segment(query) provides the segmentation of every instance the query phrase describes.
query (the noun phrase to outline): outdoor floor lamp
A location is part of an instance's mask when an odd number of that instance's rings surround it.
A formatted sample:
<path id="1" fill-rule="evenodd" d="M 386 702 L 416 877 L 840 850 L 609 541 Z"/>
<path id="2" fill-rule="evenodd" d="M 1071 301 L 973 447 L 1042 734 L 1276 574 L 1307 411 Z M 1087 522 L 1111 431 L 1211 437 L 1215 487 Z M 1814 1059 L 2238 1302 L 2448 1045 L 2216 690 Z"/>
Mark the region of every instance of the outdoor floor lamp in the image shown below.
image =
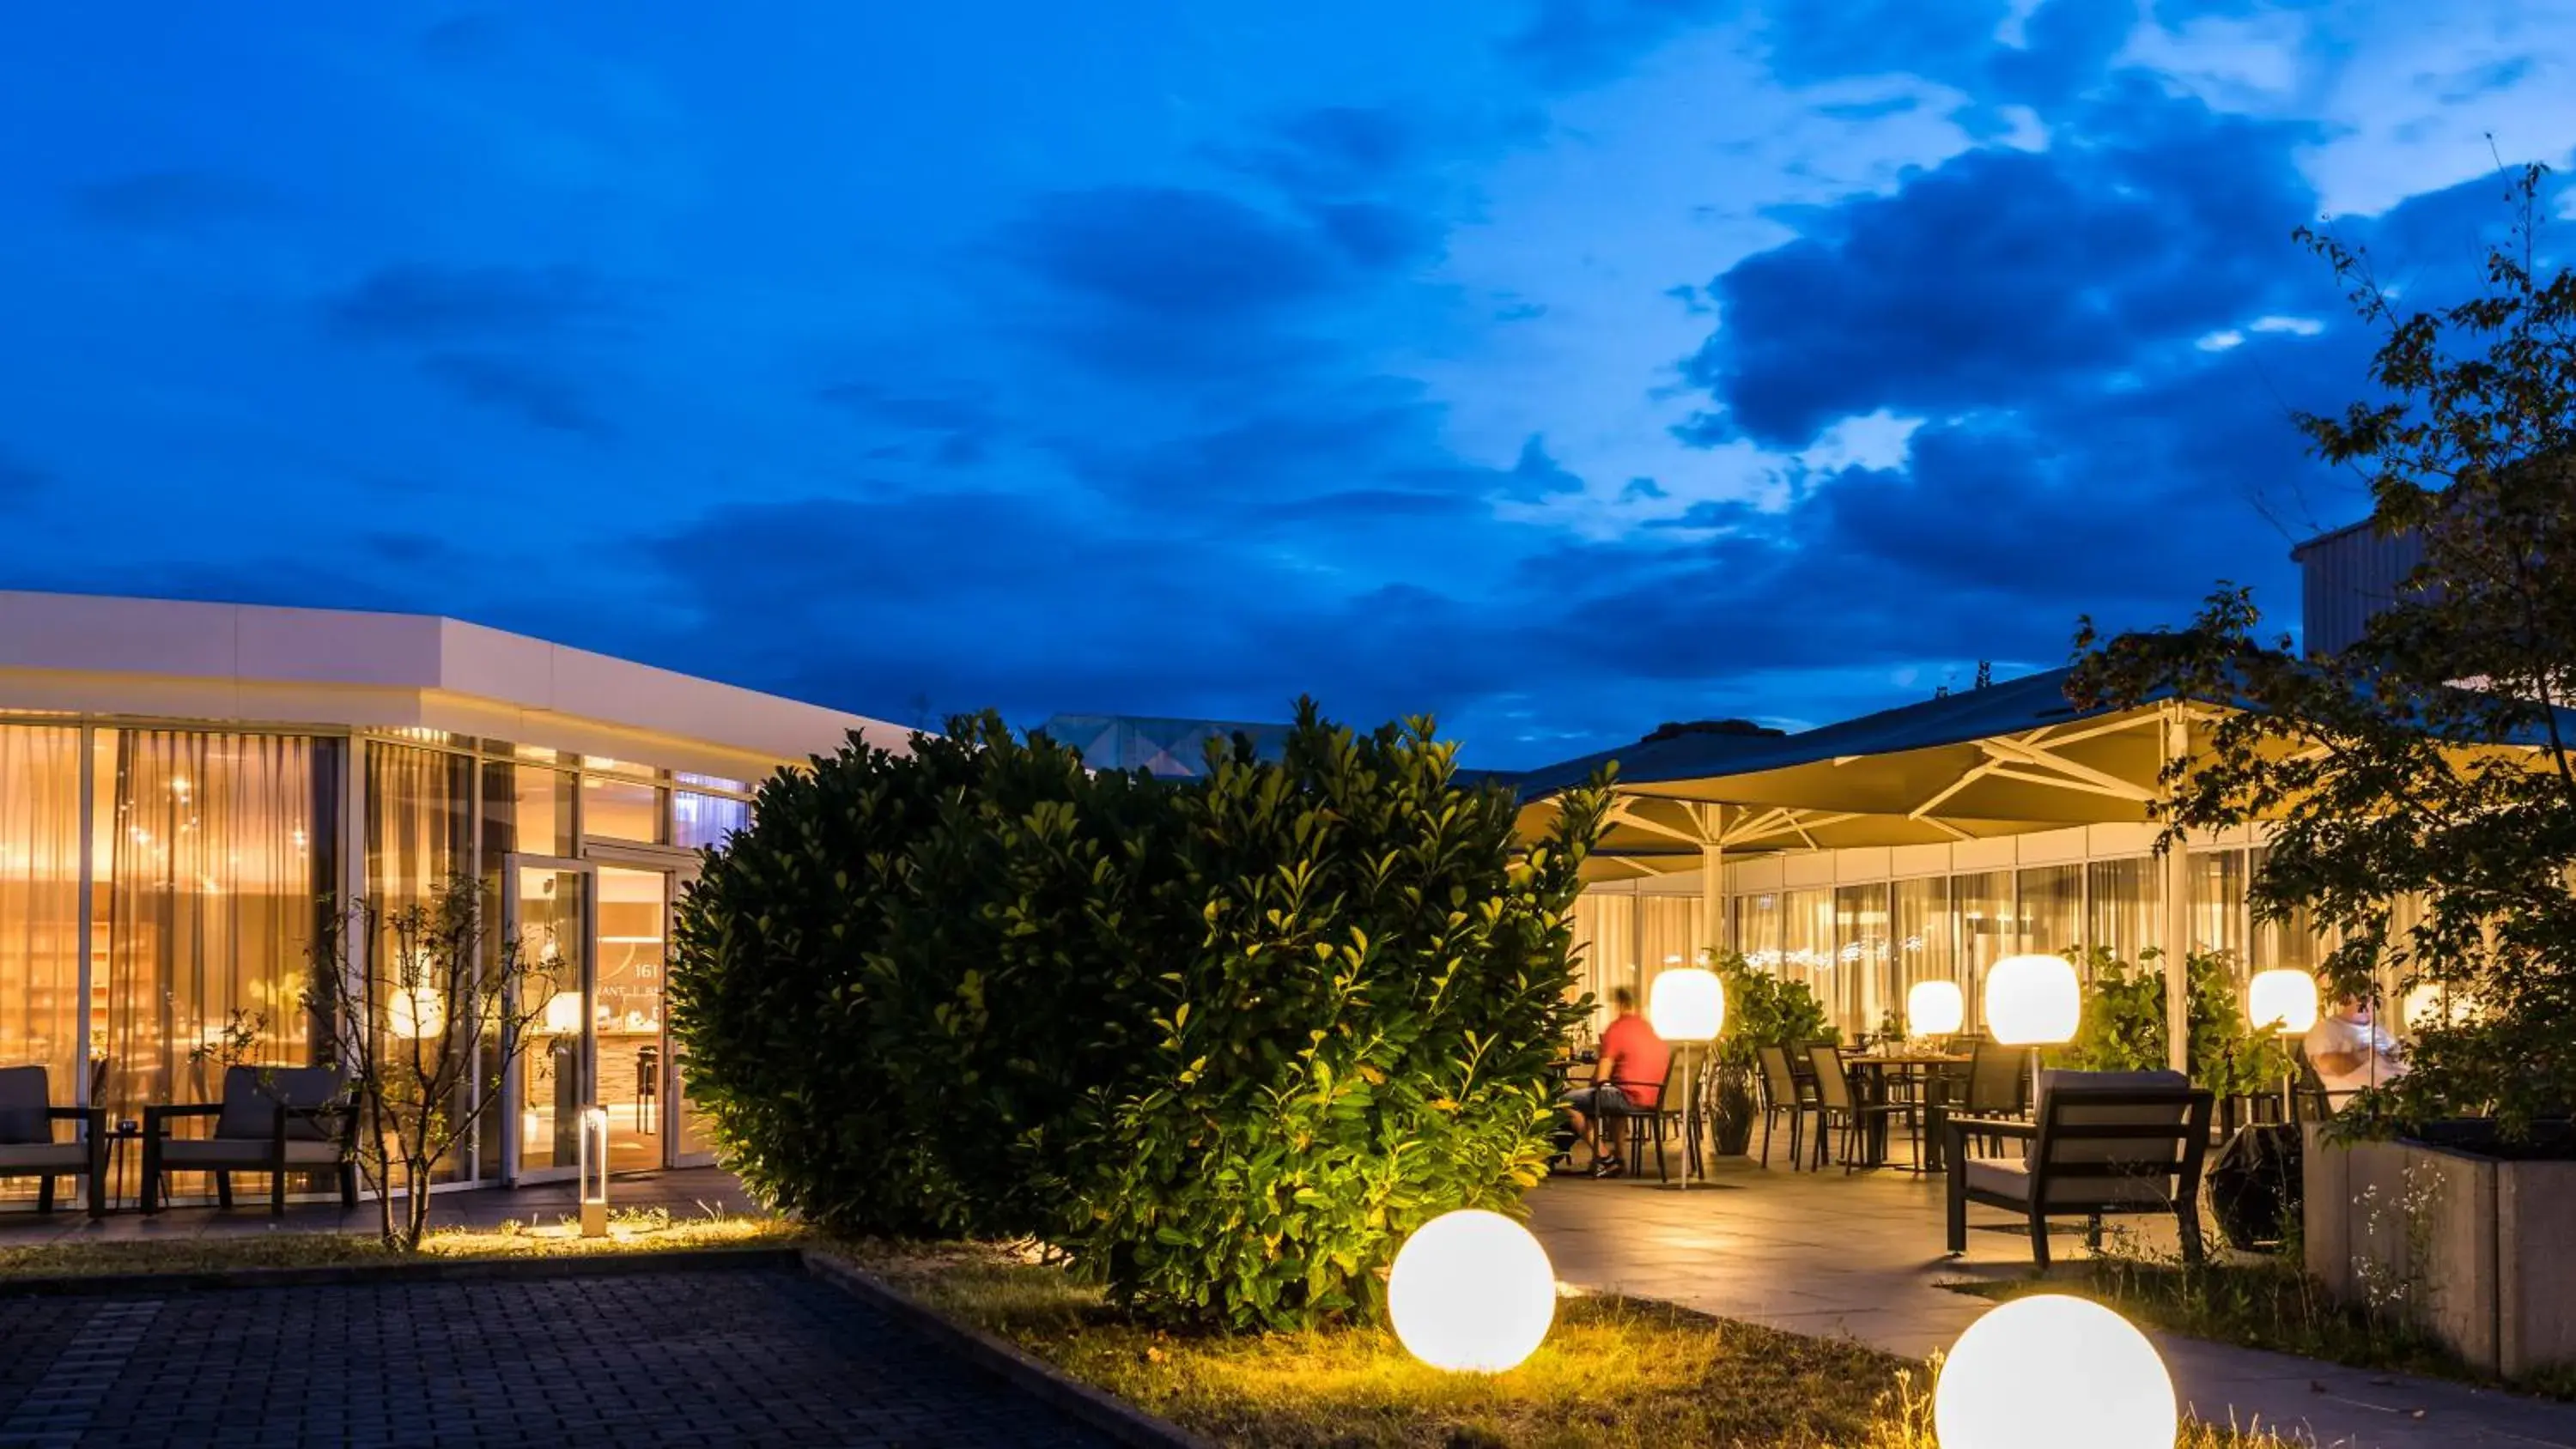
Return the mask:
<path id="1" fill-rule="evenodd" d="M 2256 1031 L 2272 1030 L 2284 1040 L 2306 1034 L 2319 1020 L 2321 1005 L 2317 984 L 2311 973 L 2293 968 L 2277 968 L 2256 973 L 2248 983 L 2247 1016 Z M 2285 1064 L 2283 1092 L 2283 1122 L 2295 1121 L 2296 1061 Z"/>
<path id="2" fill-rule="evenodd" d="M 1657 975 L 1650 989 L 1648 1019 L 1654 1034 L 1683 1054 L 1685 1152 L 1679 1186 L 1686 1190 L 1690 1181 L 1690 1163 L 1697 1152 L 1700 1127 L 1694 1052 L 1716 1039 L 1724 1025 L 1726 1003 L 1721 979 L 1705 968 L 1669 968 Z"/>
<path id="3" fill-rule="evenodd" d="M 1944 979 L 1928 979 L 1914 983 L 1908 992 L 1906 1014 L 1908 1027 L 1914 1034 L 1927 1037 L 1953 1035 L 1964 1025 L 1965 1002 L 1964 993 L 1956 982 Z"/>
<path id="4" fill-rule="evenodd" d="M 1985 988 L 1986 1019 L 1994 1040 L 2001 1045 L 2030 1047 L 2032 1103 L 2036 1105 L 2040 1066 L 2040 1047 L 2070 1042 L 2077 1033 L 2081 1017 L 2081 988 L 2074 965 L 2062 957 L 2027 953 L 2002 959 L 1990 969 Z"/>

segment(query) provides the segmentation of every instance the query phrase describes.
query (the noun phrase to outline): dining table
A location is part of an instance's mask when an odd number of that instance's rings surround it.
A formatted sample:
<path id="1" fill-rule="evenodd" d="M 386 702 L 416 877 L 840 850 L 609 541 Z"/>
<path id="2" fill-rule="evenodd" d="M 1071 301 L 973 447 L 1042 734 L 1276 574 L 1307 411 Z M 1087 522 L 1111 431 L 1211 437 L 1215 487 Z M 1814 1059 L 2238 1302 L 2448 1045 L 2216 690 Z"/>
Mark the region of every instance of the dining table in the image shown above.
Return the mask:
<path id="1" fill-rule="evenodd" d="M 1911 1100 L 1920 1114 L 1935 1104 L 1926 1088 L 1945 1068 L 1966 1066 L 1973 1059 L 1965 1054 L 1915 1048 L 1847 1053 L 1841 1059 L 1851 1078 L 1855 1097 L 1867 1106 L 1884 1106 Z M 1874 1167 L 1887 1165 L 1889 1113 L 1867 1113 L 1863 1165 Z M 1915 1161 L 1904 1168 L 1910 1172 L 1941 1171 L 1939 1136 L 1925 1122 Z"/>

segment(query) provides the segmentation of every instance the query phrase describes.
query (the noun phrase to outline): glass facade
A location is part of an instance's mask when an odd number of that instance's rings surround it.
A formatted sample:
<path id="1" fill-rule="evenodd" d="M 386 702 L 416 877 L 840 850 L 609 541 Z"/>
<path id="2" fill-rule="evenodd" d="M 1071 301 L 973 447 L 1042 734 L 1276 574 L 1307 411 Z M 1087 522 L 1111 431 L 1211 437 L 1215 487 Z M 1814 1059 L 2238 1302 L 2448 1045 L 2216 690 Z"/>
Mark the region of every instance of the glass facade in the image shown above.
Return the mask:
<path id="1" fill-rule="evenodd" d="M 227 1062 L 301 1064 L 329 1057 L 330 1041 L 307 1003 L 315 950 L 333 902 L 361 892 L 389 910 L 425 902 L 443 880 L 480 878 L 497 902 L 505 857 L 517 853 L 566 861 L 556 895 L 514 925 L 565 962 L 568 1001 L 543 1003 L 552 1032 L 539 1047 L 516 1135 L 501 1117 L 449 1175 L 498 1177 L 513 1135 L 526 1146 L 521 1171 L 568 1163 L 573 1139 L 565 1109 L 585 1098 L 614 1104 L 617 1167 L 653 1166 L 705 1150 L 684 1110 L 672 1112 L 678 1075 L 668 1069 L 662 994 L 670 905 L 695 873 L 694 849 L 718 846 L 751 818 L 745 782 L 714 776 L 668 777 L 647 767 L 428 730 L 295 732 L 194 727 L 136 728 L 123 721 L 0 721 L 0 1065 L 44 1065 L 56 1104 L 102 1103 L 113 1120 L 139 1118 L 143 1106 L 215 1101 Z M 32 1179 L 0 1180 L 0 1198 L 32 1197 Z M 138 1188 L 130 1160 L 113 1191 L 130 1200 Z M 180 1196 L 205 1189 L 181 1174 Z M 497 1063 L 498 1041 L 478 1044 Z"/>

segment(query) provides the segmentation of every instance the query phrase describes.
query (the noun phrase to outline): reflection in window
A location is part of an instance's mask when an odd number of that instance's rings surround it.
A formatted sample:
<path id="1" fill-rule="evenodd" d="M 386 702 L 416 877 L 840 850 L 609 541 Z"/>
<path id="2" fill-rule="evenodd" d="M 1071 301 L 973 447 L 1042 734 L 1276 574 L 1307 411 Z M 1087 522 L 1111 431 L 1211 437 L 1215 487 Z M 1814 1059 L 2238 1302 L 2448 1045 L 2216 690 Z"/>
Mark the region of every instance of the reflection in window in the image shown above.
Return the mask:
<path id="1" fill-rule="evenodd" d="M 1807 984 L 1829 1013 L 1836 1013 L 1838 998 L 1835 991 L 1834 893 L 1830 888 L 1780 892 L 1783 944 L 1780 977 Z"/>
<path id="2" fill-rule="evenodd" d="M 143 1103 L 215 1101 L 225 1029 L 238 1016 L 259 1028 L 250 1062 L 308 1062 L 314 1036 L 303 997 L 319 913 L 333 886 L 340 742 L 297 737 L 130 730 L 99 734 L 104 756 L 97 797 L 111 818 L 98 914 L 109 924 L 104 1027 L 108 1104 L 116 1113 L 135 1113 Z"/>
<path id="3" fill-rule="evenodd" d="M 79 841 L 80 730 L 0 725 L 0 1066 L 43 1065 L 53 1105 L 72 1106 L 81 1087 L 77 1067 L 79 1023 Z"/>
<path id="4" fill-rule="evenodd" d="M 686 848 L 720 848 L 731 834 L 746 828 L 750 821 L 750 804 L 746 801 L 684 791 L 673 794 L 673 844 Z"/>
<path id="5" fill-rule="evenodd" d="M 540 766 L 493 762 L 484 766 L 483 845 L 486 872 L 497 869 L 500 856 L 515 853 L 571 858 L 575 853 L 573 775 Z"/>
<path id="6" fill-rule="evenodd" d="M 1784 963 L 1783 913 L 1779 894 L 1774 891 L 1736 897 L 1734 901 L 1735 928 L 1733 946 L 1753 969 L 1777 973 Z"/>

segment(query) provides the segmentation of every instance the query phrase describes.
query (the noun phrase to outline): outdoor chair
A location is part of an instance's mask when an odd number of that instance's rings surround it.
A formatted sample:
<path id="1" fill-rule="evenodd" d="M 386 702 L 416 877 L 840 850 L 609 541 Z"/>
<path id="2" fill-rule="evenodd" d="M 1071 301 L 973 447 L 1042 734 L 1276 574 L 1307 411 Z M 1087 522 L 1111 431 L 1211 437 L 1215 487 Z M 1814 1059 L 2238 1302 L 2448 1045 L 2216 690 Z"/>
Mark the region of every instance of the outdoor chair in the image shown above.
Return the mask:
<path id="1" fill-rule="evenodd" d="M 53 1211 L 56 1177 L 86 1176 L 89 1214 L 94 1217 L 104 1216 L 107 1143 L 104 1108 L 52 1107 L 47 1069 L 40 1065 L 0 1068 L 0 1177 L 37 1177 L 39 1212 Z M 55 1123 L 67 1121 L 82 1125 L 75 1141 L 57 1141 Z"/>
<path id="2" fill-rule="evenodd" d="M 1606 1111 L 1601 1128 L 1622 1133 L 1629 1176 L 1641 1175 L 1644 1145 L 1650 1135 L 1655 1150 L 1659 1181 L 1669 1182 L 1669 1167 L 1665 1147 L 1668 1121 L 1678 1135 L 1689 1136 L 1683 1125 L 1683 1111 L 1674 1088 L 1674 1078 L 1681 1054 L 1677 1051 L 1670 1055 L 1663 1078 L 1655 1087 L 1655 1106 Z M 1648 1083 L 1612 1079 L 1613 1083 L 1632 1096 Z M 1686 1172 L 1697 1163 L 1696 1142 L 1686 1142 Z"/>
<path id="3" fill-rule="evenodd" d="M 1861 1136 L 1887 1117 L 1911 1113 L 1915 1104 L 1863 1102 L 1856 1097 L 1838 1048 L 1825 1044 L 1811 1044 L 1807 1051 L 1814 1070 L 1818 1120 L 1816 1165 L 1820 1168 L 1827 1160 L 1827 1134 L 1837 1124 L 1844 1132 L 1843 1157 L 1846 1175 L 1859 1166 Z"/>
<path id="4" fill-rule="evenodd" d="M 2026 1215 L 2035 1265 L 2044 1270 L 2049 1264 L 2047 1218 L 2080 1215 L 2087 1219 L 2088 1243 L 2098 1246 L 2103 1216 L 2115 1213 L 2173 1213 L 2186 1260 L 2197 1264 L 2204 1254 L 2198 1203 L 2213 1097 L 2176 1072 L 2046 1072 L 2041 1075 L 2038 1108 L 2030 1122 L 1953 1116 L 1944 1124 L 1951 1161 L 1947 1199 L 1947 1247 L 1952 1255 L 1966 1252 L 1966 1208 L 1970 1201 Z M 2024 1158 L 1969 1157 L 1970 1137 L 2016 1138 L 2030 1144 Z"/>
<path id="5" fill-rule="evenodd" d="M 163 1175 L 180 1170 L 212 1173 L 221 1207 L 232 1207 L 230 1174 L 237 1171 L 269 1173 L 271 1215 L 283 1214 L 288 1174 L 296 1171 L 334 1174 L 345 1209 L 357 1206 L 355 1147 L 357 1120 L 349 1081 L 334 1067 L 234 1066 L 226 1069 L 220 1103 L 144 1108 L 143 1122 L 142 1211 L 155 1213 L 167 1198 Z M 216 1118 L 212 1136 L 178 1140 L 167 1135 L 170 1121 L 190 1117 Z"/>
<path id="6" fill-rule="evenodd" d="M 1798 1170 L 1802 1154 L 1804 1122 L 1808 1114 L 1818 1109 L 1814 1093 L 1795 1071 L 1786 1047 L 1767 1045 L 1756 1048 L 1764 1093 L 1761 1163 L 1766 1169 L 1774 1119 L 1784 1113 L 1788 1116 L 1789 1164 L 1793 1171 Z"/>
<path id="7" fill-rule="evenodd" d="M 1980 1037 L 1969 1044 L 1971 1059 L 1961 1077 L 1956 1080 L 1957 1096 L 1937 1114 L 1941 1122 L 1956 1114 L 1983 1119 L 2024 1118 L 2028 1115 L 2029 1055 L 2028 1048 L 2005 1046 Z M 1990 1155 L 1999 1154 L 2001 1138 L 1990 1134 L 1978 1138 Z"/>

